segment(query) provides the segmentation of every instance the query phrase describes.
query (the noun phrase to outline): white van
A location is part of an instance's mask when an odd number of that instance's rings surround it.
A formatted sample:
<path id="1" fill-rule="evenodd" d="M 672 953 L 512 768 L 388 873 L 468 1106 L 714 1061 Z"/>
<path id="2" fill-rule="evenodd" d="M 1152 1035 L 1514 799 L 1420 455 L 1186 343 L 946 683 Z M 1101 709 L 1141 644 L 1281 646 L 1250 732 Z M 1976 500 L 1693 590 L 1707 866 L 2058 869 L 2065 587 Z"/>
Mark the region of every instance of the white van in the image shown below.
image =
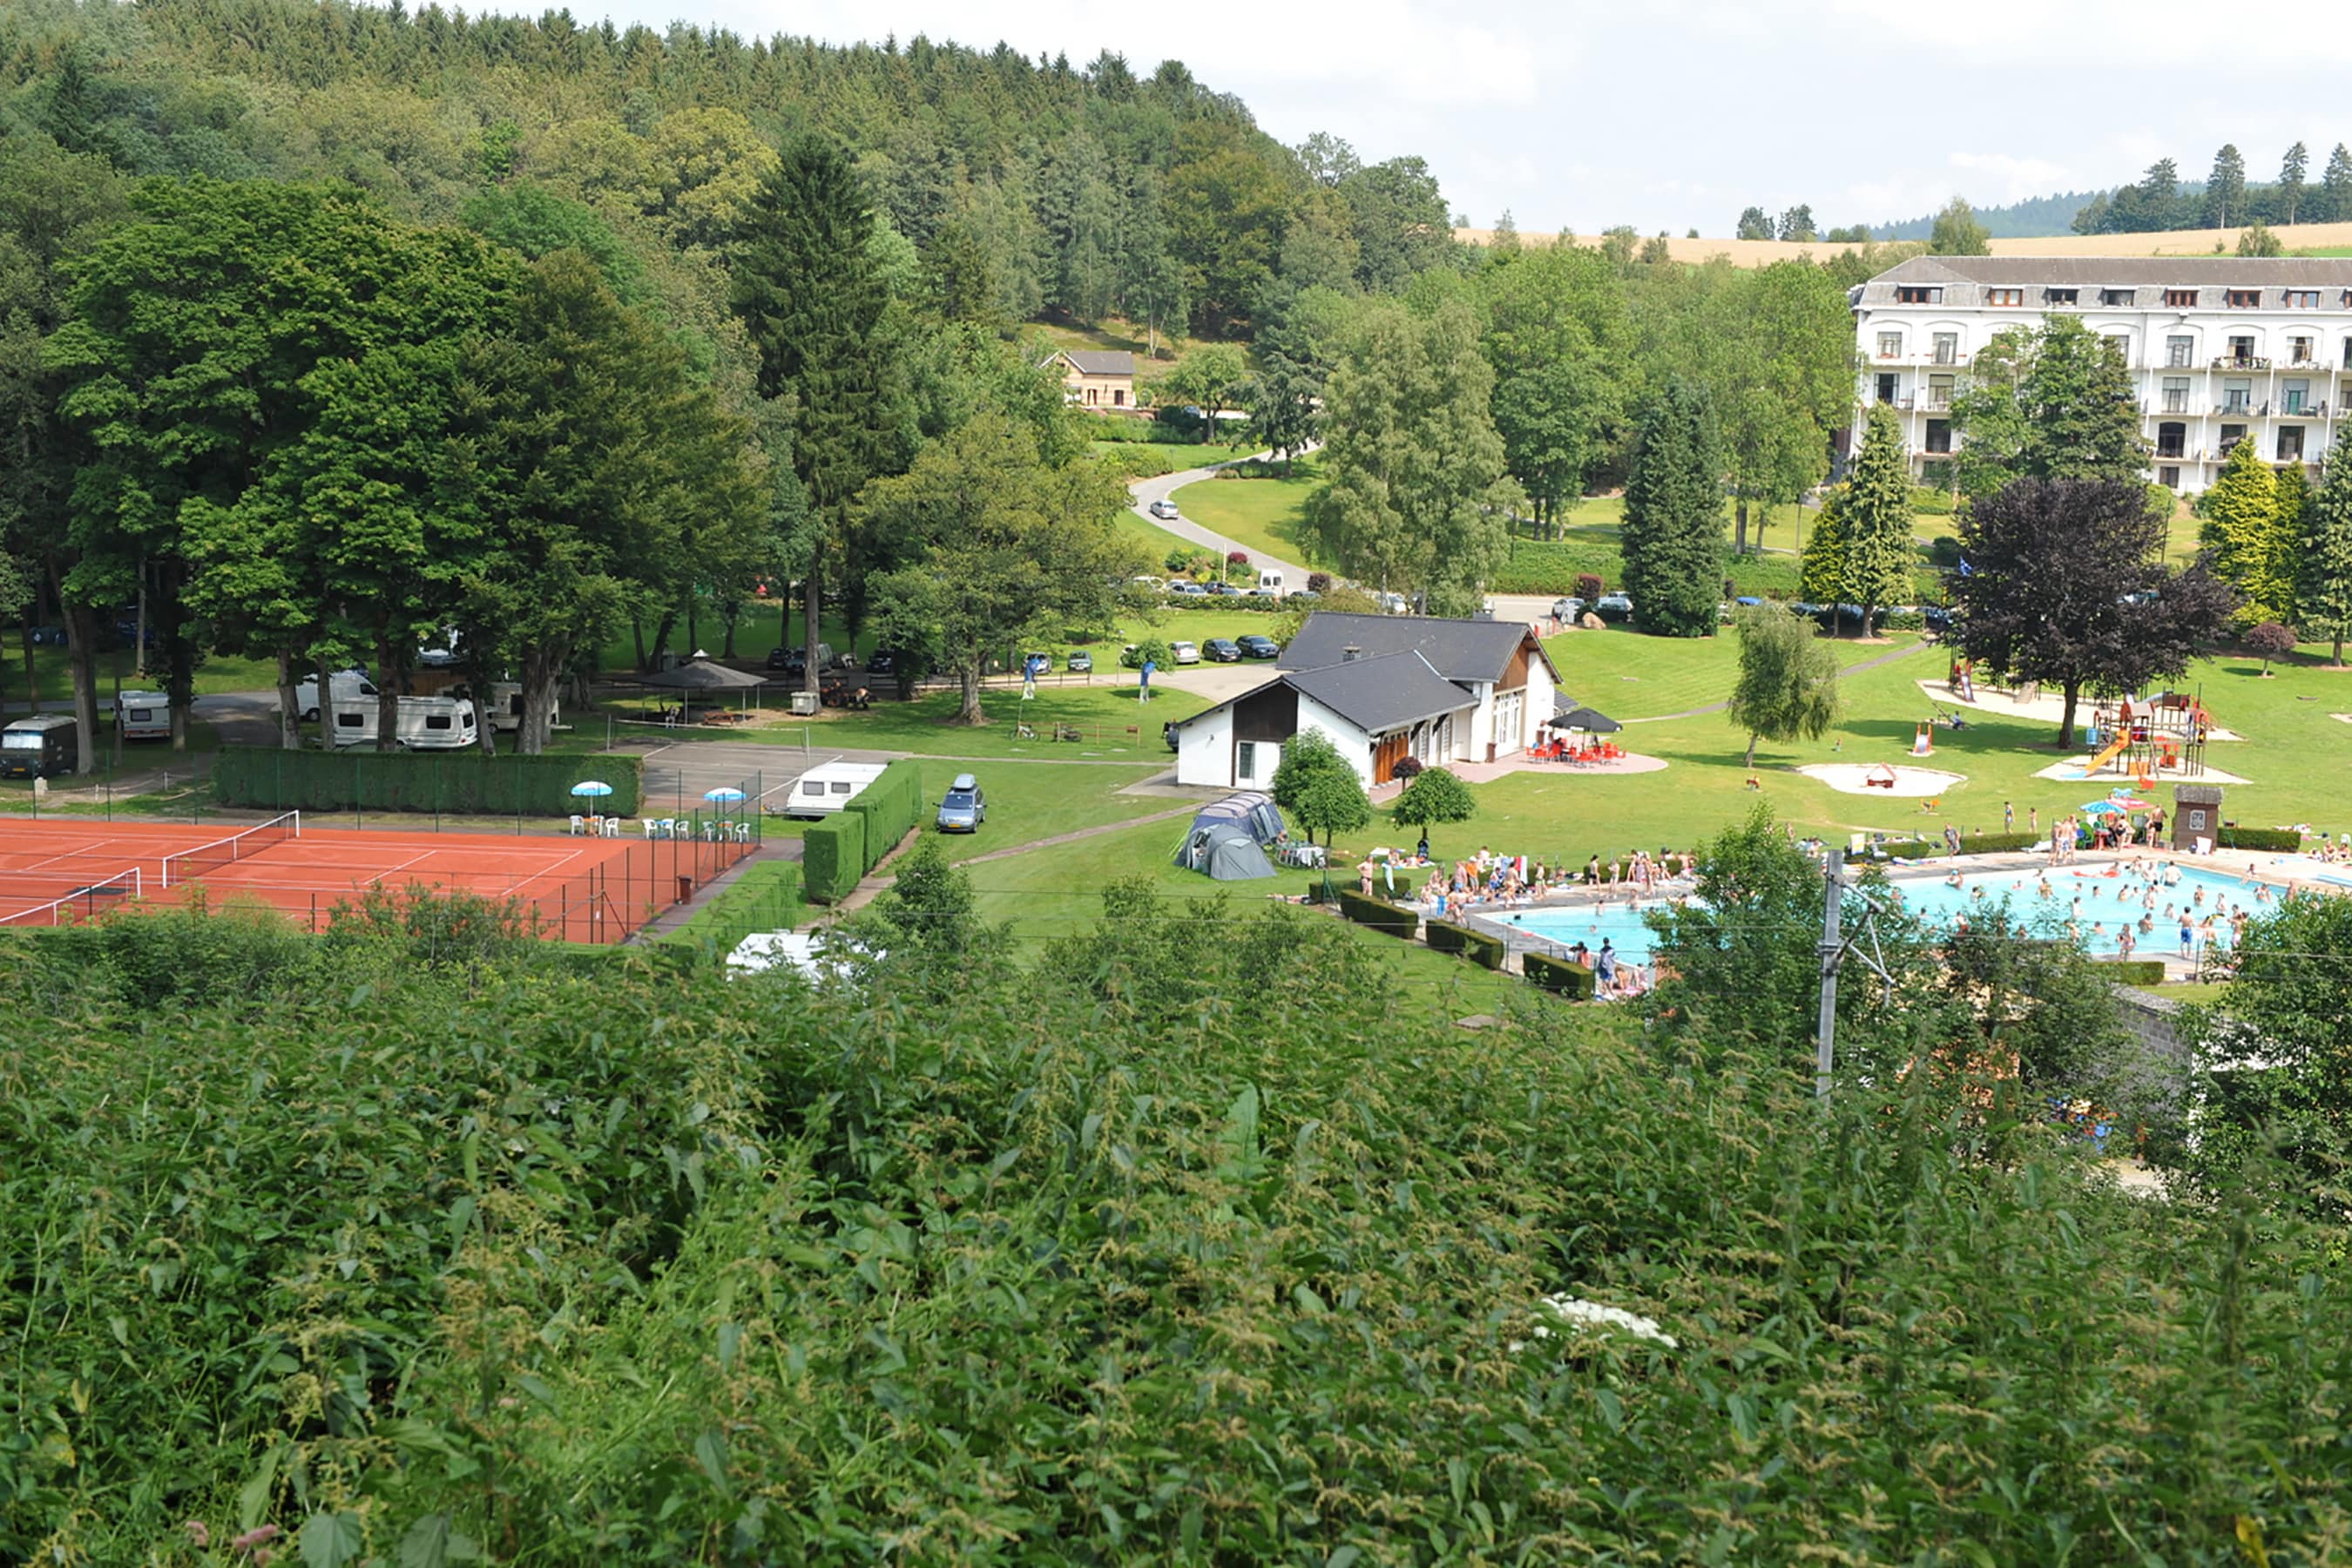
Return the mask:
<path id="1" fill-rule="evenodd" d="M 356 668 L 331 673 L 331 693 L 338 704 L 362 698 L 374 699 L 379 691 L 365 672 Z M 320 717 L 318 681 L 314 675 L 296 686 L 296 712 L 301 721 L 316 721 Z"/>
<path id="2" fill-rule="evenodd" d="M 1257 587 L 1278 597 L 1285 594 L 1285 574 L 1277 569 L 1261 568 L 1257 574 Z"/>
<path id="3" fill-rule="evenodd" d="M 115 720 L 120 738 L 125 741 L 150 740 L 169 740 L 171 733 L 171 714 L 168 696 L 159 692 L 128 690 L 119 693 L 115 702 Z"/>
<path id="4" fill-rule="evenodd" d="M 494 731 L 504 733 L 514 733 L 520 731 L 523 711 L 522 688 L 519 682 L 502 681 L 491 683 L 485 710 L 488 722 Z M 551 700 L 549 720 L 551 727 L 561 725 L 560 704 Z"/>
<path id="5" fill-rule="evenodd" d="M 443 697 L 404 697 L 397 699 L 395 740 L 401 746 L 415 750 L 457 750 L 479 744 L 475 706 L 469 700 Z M 375 743 L 379 733 L 379 701 L 373 697 L 362 700 L 337 700 L 333 713 L 332 743 L 339 747 Z"/>
<path id="6" fill-rule="evenodd" d="M 815 818 L 836 814 L 885 771 L 885 765 L 835 762 L 812 767 L 793 780 L 779 814 L 786 816 Z"/>

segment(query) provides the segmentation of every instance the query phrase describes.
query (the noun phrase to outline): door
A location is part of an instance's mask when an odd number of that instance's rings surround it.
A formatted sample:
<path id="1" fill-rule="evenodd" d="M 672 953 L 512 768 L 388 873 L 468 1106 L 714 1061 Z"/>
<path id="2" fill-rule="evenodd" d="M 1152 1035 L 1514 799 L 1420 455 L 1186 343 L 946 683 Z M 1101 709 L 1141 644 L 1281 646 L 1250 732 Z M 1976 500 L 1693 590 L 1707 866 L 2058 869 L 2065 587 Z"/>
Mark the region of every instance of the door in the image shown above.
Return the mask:
<path id="1" fill-rule="evenodd" d="M 1897 398 L 1898 376 L 1894 374 L 1881 374 L 1876 376 L 1876 402 L 1883 404 L 1893 404 Z"/>
<path id="2" fill-rule="evenodd" d="M 1385 736 L 1375 742 L 1373 752 L 1372 783 L 1377 785 L 1392 782 L 1396 764 L 1407 755 L 1409 751 L 1409 737 L 1402 731 Z"/>

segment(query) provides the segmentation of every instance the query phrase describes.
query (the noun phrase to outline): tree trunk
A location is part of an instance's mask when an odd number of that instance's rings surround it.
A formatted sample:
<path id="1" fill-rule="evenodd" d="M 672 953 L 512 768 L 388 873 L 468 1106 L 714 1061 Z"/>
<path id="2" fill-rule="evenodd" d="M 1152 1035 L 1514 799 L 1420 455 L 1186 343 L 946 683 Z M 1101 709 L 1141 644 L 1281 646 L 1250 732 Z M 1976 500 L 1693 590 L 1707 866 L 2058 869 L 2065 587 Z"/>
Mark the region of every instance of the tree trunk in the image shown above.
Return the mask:
<path id="1" fill-rule="evenodd" d="M 635 650 L 635 667 L 640 672 L 648 671 L 651 667 L 641 618 L 632 616 L 632 624 Z"/>
<path id="2" fill-rule="evenodd" d="M 280 725 L 281 749 L 291 751 L 300 749 L 295 659 L 291 649 L 281 647 L 276 654 L 277 688 L 280 707 Z"/>
<path id="3" fill-rule="evenodd" d="M 961 698 L 957 723 L 978 727 L 987 722 L 982 705 L 982 669 L 977 658 L 962 663 L 959 669 Z"/>
<path id="4" fill-rule="evenodd" d="M 374 749 L 381 753 L 396 750 L 398 737 L 398 697 L 389 615 L 379 616 L 377 644 L 377 686 L 378 733 Z"/>
<path id="5" fill-rule="evenodd" d="M 323 650 L 317 657 L 316 669 L 319 695 L 319 718 L 320 748 L 322 752 L 333 752 L 339 730 L 335 716 L 335 701 L 332 690 L 330 661 Z"/>
<path id="6" fill-rule="evenodd" d="M 558 683 L 568 657 L 568 649 L 562 647 L 534 646 L 524 648 L 520 663 L 523 710 L 518 728 L 516 752 L 524 755 L 541 755 L 551 733 L 552 713 Z"/>
<path id="7" fill-rule="evenodd" d="M 657 623 L 649 661 L 640 668 L 650 670 L 657 665 L 662 656 L 669 652 L 669 642 L 677 622 L 677 615 L 674 610 L 664 614 Z"/>
<path id="8" fill-rule="evenodd" d="M 813 545 L 807 575 L 803 586 L 804 625 L 804 659 L 803 689 L 814 695 L 821 690 L 822 673 L 819 658 L 823 595 L 821 583 L 823 545 L 819 541 Z"/>
<path id="9" fill-rule="evenodd" d="M 689 590 L 687 610 L 687 647 L 689 654 L 699 651 L 700 644 L 698 634 L 698 616 L 694 594 Z"/>
<path id="10" fill-rule="evenodd" d="M 2069 680 L 2063 684 L 2063 711 L 2056 743 L 2061 750 L 2071 750 L 2074 732 L 2080 684 L 2079 680 Z"/>
<path id="11" fill-rule="evenodd" d="M 740 610 L 740 602 L 729 601 L 722 605 L 724 637 L 721 658 L 731 662 L 736 657 L 736 639 Z"/>
<path id="12" fill-rule="evenodd" d="M 28 711 L 38 712 L 39 687 L 33 634 L 37 605 L 28 605 L 21 630 L 22 650 L 28 692 Z"/>
<path id="13" fill-rule="evenodd" d="M 1743 765 L 1745 769 L 1752 771 L 1754 764 L 1754 759 L 1759 737 L 1756 732 L 1751 732 L 1746 751 Z"/>
<path id="14" fill-rule="evenodd" d="M 1735 499 L 1735 557 L 1741 556 L 1747 552 L 1747 542 L 1748 521 L 1748 502 L 1744 499 Z"/>
<path id="15" fill-rule="evenodd" d="M 139 583 L 134 629 L 134 672 L 143 679 L 145 673 L 148 619 L 147 574 L 145 563 L 142 557 L 138 574 Z"/>
<path id="16" fill-rule="evenodd" d="M 2332 659 L 2333 666 L 2339 668 L 2343 665 L 2343 650 L 2345 639 L 2340 632 L 2334 639 Z"/>
<path id="17" fill-rule="evenodd" d="M 68 663 L 78 733 L 77 772 L 96 772 L 100 765 L 97 735 L 98 707 L 94 647 L 97 616 L 89 607 L 60 602 L 61 616 L 68 641 Z M 175 730 L 184 729 L 175 706 Z"/>
<path id="18" fill-rule="evenodd" d="M 164 656 L 165 677 L 163 687 L 169 702 L 172 751 L 184 754 L 189 748 L 188 726 L 194 696 L 193 687 L 195 649 L 187 633 L 187 620 L 182 593 L 183 584 L 175 568 L 167 585 L 159 585 L 158 639 Z"/>

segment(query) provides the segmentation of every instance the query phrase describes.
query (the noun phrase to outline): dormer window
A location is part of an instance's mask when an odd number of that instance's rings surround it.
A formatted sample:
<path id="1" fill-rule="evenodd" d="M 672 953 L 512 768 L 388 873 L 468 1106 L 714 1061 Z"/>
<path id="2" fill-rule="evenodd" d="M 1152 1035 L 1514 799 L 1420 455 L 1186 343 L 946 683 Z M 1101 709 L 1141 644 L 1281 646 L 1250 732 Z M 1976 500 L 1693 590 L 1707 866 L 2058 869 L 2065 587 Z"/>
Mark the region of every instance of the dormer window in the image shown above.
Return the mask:
<path id="1" fill-rule="evenodd" d="M 2316 289 L 2289 289 L 2284 291 L 2283 301 L 2285 308 L 2300 310 L 2315 310 L 2319 308 L 2320 291 Z"/>
<path id="2" fill-rule="evenodd" d="M 2108 307 L 2128 307 L 2134 305 L 2137 292 L 2136 289 L 2107 288 L 2100 290 L 2100 304 Z"/>
<path id="3" fill-rule="evenodd" d="M 2167 307 L 2178 309 L 2195 309 L 2199 300 L 2199 290 L 2192 289 L 2167 289 L 2164 292 L 2164 302 Z"/>
<path id="4" fill-rule="evenodd" d="M 1897 302 L 1907 304 L 1937 304 L 1942 302 L 1942 289 L 1938 286 L 1913 285 L 1899 285 L 1895 286 Z"/>
<path id="5" fill-rule="evenodd" d="M 2023 304 L 2024 290 L 2021 288 L 1988 288 L 1986 291 L 1986 304 L 1995 307 L 2018 307 Z"/>
<path id="6" fill-rule="evenodd" d="M 2044 298 L 2047 304 L 2056 306 L 2073 306 L 2078 303 L 2079 289 L 2073 288 L 2059 288 L 2052 287 L 2044 289 Z"/>
<path id="7" fill-rule="evenodd" d="M 2258 289 L 2232 289 L 2226 290 L 2226 303 L 2231 308 L 2249 309 L 2259 308 L 2263 292 Z"/>

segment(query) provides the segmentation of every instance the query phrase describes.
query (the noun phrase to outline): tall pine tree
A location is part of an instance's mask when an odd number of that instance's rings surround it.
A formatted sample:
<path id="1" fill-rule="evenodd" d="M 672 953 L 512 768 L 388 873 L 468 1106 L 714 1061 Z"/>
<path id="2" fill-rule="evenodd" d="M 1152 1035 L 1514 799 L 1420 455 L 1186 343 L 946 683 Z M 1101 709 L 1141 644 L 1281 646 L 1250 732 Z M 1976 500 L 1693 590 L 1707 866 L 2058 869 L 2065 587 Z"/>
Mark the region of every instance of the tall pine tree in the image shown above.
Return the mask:
<path id="1" fill-rule="evenodd" d="M 1711 636 L 1717 625 L 1723 558 L 1722 466 L 1712 404 L 1704 389 L 1679 381 L 1669 385 L 1644 411 L 1637 429 L 1635 448 L 1626 485 L 1622 536 L 1623 588 L 1634 600 L 1636 623 L 1644 630 L 1672 637 Z"/>
<path id="2" fill-rule="evenodd" d="M 2321 480 L 2302 510 L 2296 552 L 2296 625 L 2303 637 L 2332 641 L 2332 664 L 2342 667 L 2345 642 L 2352 631 L 2352 433 L 2339 437 L 2324 468 Z"/>
<path id="3" fill-rule="evenodd" d="M 2324 221 L 2342 221 L 2352 218 L 2352 151 L 2339 142 L 2332 151 L 2324 172 L 2321 187 L 2318 216 Z"/>
<path id="4" fill-rule="evenodd" d="M 1867 636 L 1877 609 L 1899 600 L 1909 587 L 1912 534 L 1909 475 L 1900 431 L 1892 410 L 1881 404 L 1871 408 L 1864 437 L 1842 508 L 1841 522 L 1844 542 L 1844 597 L 1863 609 L 1862 630 Z"/>
<path id="5" fill-rule="evenodd" d="M 2233 447 L 2216 482 L 2203 496 L 2200 542 L 2213 574 L 2234 590 L 2243 601 L 2237 616 L 2243 626 L 2287 619 L 2293 611 L 2289 541 L 2283 537 L 2277 484 L 2270 468 L 2263 463 L 2251 438 Z"/>
<path id="6" fill-rule="evenodd" d="M 882 326 L 887 290 L 872 256 L 873 216 L 847 156 L 831 142 L 812 134 L 787 147 L 775 171 L 763 181 L 743 221 L 733 276 L 732 302 L 761 353 L 759 388 L 764 398 L 792 398 L 792 465 L 805 492 L 812 519 L 804 595 L 807 690 L 817 690 L 822 674 L 818 650 L 826 557 L 845 543 L 849 504 L 869 479 L 896 466 L 900 408 Z"/>

